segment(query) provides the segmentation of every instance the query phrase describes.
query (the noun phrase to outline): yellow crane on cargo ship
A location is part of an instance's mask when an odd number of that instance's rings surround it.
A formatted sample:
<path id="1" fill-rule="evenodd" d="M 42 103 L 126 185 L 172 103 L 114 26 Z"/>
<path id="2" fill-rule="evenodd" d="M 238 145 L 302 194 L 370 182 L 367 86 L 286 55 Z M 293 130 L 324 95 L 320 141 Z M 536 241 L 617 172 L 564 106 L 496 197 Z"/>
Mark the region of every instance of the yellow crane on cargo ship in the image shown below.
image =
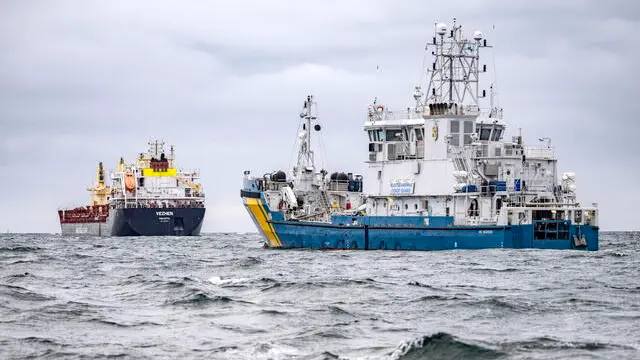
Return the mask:
<path id="1" fill-rule="evenodd" d="M 181 182 L 188 186 L 194 190 L 198 193 L 201 193 L 201 185 L 197 183 L 192 182 L 186 179 L 184 179 L 178 176 L 176 179 Z"/>
<path id="2" fill-rule="evenodd" d="M 109 199 L 111 187 L 105 185 L 105 173 L 102 162 L 99 162 L 97 170 L 96 179 L 96 184 L 92 187 L 87 189 L 91 194 L 91 206 L 103 205 L 107 205 L 109 203 Z"/>

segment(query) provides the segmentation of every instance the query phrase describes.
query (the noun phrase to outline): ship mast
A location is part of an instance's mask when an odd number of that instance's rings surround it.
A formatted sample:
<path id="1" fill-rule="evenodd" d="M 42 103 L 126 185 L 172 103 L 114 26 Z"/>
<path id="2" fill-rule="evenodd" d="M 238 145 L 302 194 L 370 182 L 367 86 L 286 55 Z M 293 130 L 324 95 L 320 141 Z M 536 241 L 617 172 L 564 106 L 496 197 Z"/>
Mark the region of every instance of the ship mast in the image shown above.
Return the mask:
<path id="1" fill-rule="evenodd" d="M 303 120 L 303 130 L 298 134 L 299 140 L 299 148 L 297 162 L 293 169 L 296 187 L 302 190 L 309 190 L 315 175 L 314 153 L 311 147 L 311 133 L 312 121 L 317 120 L 317 115 L 314 109 L 315 103 L 312 95 L 308 95 L 303 105 L 303 109 L 299 117 Z M 320 125 L 316 124 L 315 123 L 314 128 L 318 132 L 320 129 Z"/>
<path id="2" fill-rule="evenodd" d="M 431 49 L 434 60 L 427 72 L 431 75 L 426 95 L 426 103 L 429 104 L 430 115 L 453 114 L 460 114 L 464 111 L 462 106 L 466 106 L 466 113 L 479 113 L 480 99 L 486 97 L 486 90 L 479 91 L 479 75 L 487 71 L 487 64 L 480 66 L 479 60 L 481 48 L 488 48 L 487 42 L 481 31 L 474 31 L 472 41 L 463 37 L 462 26 L 457 24 L 454 17 L 452 27 L 449 31 L 445 23 L 435 23 L 435 34 L 431 43 L 427 44 L 426 49 Z"/>
<path id="3" fill-rule="evenodd" d="M 160 159 L 160 155 L 164 152 L 164 142 L 160 140 L 156 140 L 148 142 L 149 148 L 149 156 L 157 159 Z"/>

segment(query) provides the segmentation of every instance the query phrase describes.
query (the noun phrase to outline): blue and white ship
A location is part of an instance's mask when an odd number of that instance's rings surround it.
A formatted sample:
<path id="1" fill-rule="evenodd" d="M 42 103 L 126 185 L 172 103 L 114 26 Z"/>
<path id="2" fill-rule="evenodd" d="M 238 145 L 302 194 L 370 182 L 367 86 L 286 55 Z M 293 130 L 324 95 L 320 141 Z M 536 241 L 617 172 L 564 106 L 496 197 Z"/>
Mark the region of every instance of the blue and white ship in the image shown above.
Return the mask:
<path id="1" fill-rule="evenodd" d="M 576 200 L 575 173 L 565 172 L 558 176 L 556 159 L 549 139 L 539 139 L 543 146 L 529 146 L 520 135 L 505 139 L 506 126 L 502 109 L 496 106 L 493 84 L 488 91 L 480 88 L 480 76 L 486 72 L 486 65 L 480 63 L 480 52 L 490 47 L 480 31 L 473 32 L 472 39 L 464 38 L 462 28 L 455 20 L 451 28 L 441 22 L 435 25 L 435 35 L 427 47 L 434 59 L 426 69 L 429 84 L 425 94 L 420 86 L 414 92 L 415 106 L 394 112 L 376 100 L 369 108 L 364 127 L 369 141 L 364 174 L 317 171 L 311 146 L 312 130 L 320 130 L 313 97 L 307 96 L 301 116 L 297 163 L 290 175 L 281 170 L 255 178 L 246 170 L 241 195 L 244 204 L 269 248 L 429 250 L 505 248 L 570 249 L 598 250 L 599 235 L 597 203 L 587 207 Z"/>

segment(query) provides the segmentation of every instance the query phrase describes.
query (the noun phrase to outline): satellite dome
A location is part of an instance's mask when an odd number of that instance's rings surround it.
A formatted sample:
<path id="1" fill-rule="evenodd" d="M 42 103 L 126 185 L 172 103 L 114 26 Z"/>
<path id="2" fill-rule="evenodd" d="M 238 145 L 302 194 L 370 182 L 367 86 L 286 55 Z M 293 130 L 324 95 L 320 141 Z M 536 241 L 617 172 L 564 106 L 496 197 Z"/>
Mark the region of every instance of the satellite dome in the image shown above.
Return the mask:
<path id="1" fill-rule="evenodd" d="M 447 29 L 447 25 L 443 23 L 438 23 L 436 26 L 436 32 L 437 34 L 442 36 L 446 34 Z"/>
<path id="2" fill-rule="evenodd" d="M 286 173 L 280 170 L 275 172 L 271 175 L 271 180 L 277 182 L 286 182 Z"/>
<path id="3" fill-rule="evenodd" d="M 474 32 L 473 37 L 474 40 L 478 41 L 482 40 L 483 36 L 483 33 L 480 31 L 478 30 Z"/>

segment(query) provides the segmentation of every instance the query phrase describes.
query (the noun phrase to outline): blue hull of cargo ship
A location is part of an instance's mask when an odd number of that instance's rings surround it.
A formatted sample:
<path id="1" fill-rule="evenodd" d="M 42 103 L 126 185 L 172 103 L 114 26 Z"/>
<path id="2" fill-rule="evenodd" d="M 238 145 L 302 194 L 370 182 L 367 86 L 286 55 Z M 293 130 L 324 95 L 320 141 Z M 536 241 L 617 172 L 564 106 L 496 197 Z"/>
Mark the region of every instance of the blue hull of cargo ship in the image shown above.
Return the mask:
<path id="1" fill-rule="evenodd" d="M 333 216 L 330 222 L 317 222 L 285 220 L 282 212 L 270 210 L 260 193 L 250 193 L 242 191 L 242 196 L 246 207 L 252 219 L 266 240 L 266 246 L 276 248 L 347 249 L 380 250 L 420 250 L 425 251 L 438 250 L 503 248 L 516 248 L 555 249 L 598 250 L 598 227 L 586 225 L 577 226 L 568 221 L 540 221 L 533 224 L 500 226 L 463 226 L 453 225 L 453 217 L 421 216 Z M 587 246 L 576 246 L 575 238 L 583 238 Z"/>
<path id="2" fill-rule="evenodd" d="M 199 235 L 203 221 L 205 212 L 205 208 L 127 208 L 115 210 L 115 215 L 112 230 L 112 236 L 194 236 Z"/>

